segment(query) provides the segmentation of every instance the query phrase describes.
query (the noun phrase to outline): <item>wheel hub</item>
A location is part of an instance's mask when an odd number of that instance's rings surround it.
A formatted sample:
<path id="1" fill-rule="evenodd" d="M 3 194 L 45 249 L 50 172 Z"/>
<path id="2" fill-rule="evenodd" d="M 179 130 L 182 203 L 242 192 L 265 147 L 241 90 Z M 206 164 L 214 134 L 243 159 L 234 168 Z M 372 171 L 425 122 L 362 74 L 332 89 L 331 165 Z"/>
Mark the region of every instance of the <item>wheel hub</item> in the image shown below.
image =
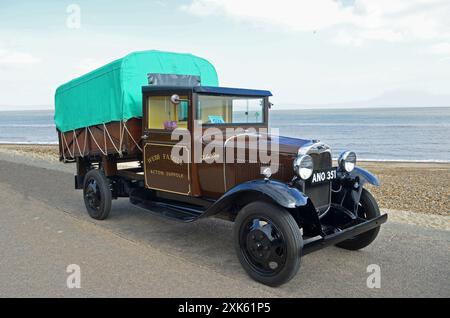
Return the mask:
<path id="1" fill-rule="evenodd" d="M 284 265 L 286 258 L 286 246 L 283 238 L 281 234 L 273 224 L 267 220 L 256 218 L 247 223 L 246 229 L 248 230 L 241 234 L 241 238 L 244 239 L 245 245 L 245 251 L 251 264 L 259 270 L 268 273 L 273 273 L 280 269 Z"/>
<path id="2" fill-rule="evenodd" d="M 90 207 L 95 210 L 99 210 L 100 209 L 101 201 L 101 196 L 99 187 L 96 181 L 97 180 L 91 179 L 88 183 L 86 190 L 85 196 Z"/>
<path id="3" fill-rule="evenodd" d="M 252 256 L 260 260 L 266 259 L 269 253 L 268 252 L 270 249 L 270 240 L 265 233 L 259 230 L 253 230 L 255 231 L 251 231 L 247 241 L 247 246 L 249 246 L 250 252 Z"/>

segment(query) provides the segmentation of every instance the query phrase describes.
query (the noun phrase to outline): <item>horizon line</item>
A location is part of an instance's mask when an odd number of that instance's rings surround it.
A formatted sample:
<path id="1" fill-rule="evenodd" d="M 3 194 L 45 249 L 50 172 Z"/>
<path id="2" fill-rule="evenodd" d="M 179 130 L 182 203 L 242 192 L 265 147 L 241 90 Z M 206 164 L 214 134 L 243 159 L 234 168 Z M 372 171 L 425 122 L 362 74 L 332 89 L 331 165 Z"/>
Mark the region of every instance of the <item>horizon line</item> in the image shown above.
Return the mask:
<path id="1" fill-rule="evenodd" d="M 301 107 L 296 108 L 292 107 L 288 107 L 278 108 L 275 104 L 271 110 L 279 111 L 290 110 L 336 110 L 340 109 L 341 110 L 364 109 L 379 109 L 392 108 L 390 109 L 397 108 L 450 108 L 450 105 L 446 106 L 412 106 L 395 105 L 387 106 L 364 106 L 358 107 L 360 106 L 352 107 L 347 106 L 337 107 L 324 106 L 316 105 L 318 106 L 313 106 L 297 105 Z M 28 108 L 33 106 L 27 105 L 23 105 L 19 106 L 8 106 L 11 107 L 18 107 L 15 109 L 2 109 L 2 106 L 0 106 L 0 112 L 5 112 L 36 111 L 54 111 L 54 108 Z M 21 108 L 23 109 L 16 109 Z"/>

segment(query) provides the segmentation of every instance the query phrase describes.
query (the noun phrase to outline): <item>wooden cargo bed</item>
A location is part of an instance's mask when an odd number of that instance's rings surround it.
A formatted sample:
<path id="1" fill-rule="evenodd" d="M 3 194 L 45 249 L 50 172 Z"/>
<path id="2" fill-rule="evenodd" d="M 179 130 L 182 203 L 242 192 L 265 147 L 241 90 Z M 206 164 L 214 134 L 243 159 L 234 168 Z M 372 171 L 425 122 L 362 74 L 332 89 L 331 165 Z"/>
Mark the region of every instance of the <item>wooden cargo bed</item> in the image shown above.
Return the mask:
<path id="1" fill-rule="evenodd" d="M 138 160 L 142 155 L 142 149 L 140 144 L 142 133 L 142 120 L 136 118 L 123 122 L 115 122 L 83 128 L 63 133 L 58 131 L 59 141 L 60 161 L 73 161 L 80 157 L 87 158 L 100 158 L 104 156 L 114 156 L 119 159 L 128 160 L 133 159 Z"/>

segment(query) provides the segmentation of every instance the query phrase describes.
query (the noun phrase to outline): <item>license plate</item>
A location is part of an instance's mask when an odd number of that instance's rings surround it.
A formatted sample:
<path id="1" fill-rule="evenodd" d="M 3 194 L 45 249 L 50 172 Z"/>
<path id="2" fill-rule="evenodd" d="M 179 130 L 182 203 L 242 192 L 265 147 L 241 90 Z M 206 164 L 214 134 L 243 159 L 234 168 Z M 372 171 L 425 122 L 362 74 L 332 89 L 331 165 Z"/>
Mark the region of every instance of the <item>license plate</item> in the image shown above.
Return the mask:
<path id="1" fill-rule="evenodd" d="M 318 184 L 322 183 L 329 182 L 337 178 L 337 168 L 332 168 L 330 169 L 318 170 L 313 172 L 313 174 L 310 179 L 311 184 Z"/>

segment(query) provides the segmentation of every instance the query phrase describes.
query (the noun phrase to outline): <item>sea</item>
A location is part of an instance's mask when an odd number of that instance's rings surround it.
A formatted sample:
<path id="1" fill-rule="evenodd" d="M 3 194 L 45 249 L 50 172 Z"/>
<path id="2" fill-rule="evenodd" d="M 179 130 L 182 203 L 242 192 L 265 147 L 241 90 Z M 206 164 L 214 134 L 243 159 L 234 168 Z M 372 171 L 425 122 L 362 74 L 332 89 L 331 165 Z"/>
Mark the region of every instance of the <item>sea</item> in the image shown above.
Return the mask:
<path id="1" fill-rule="evenodd" d="M 278 128 L 280 135 L 299 138 L 320 140 L 331 146 L 335 158 L 344 150 L 356 151 L 359 160 L 391 161 L 432 162 L 450 162 L 450 108 L 430 108 L 382 108 L 360 109 L 341 109 L 271 110 L 269 122 L 271 128 Z M 1 111 L 0 116 L 0 143 L 15 144 L 57 144 L 58 140 L 53 118 L 53 111 Z"/>

